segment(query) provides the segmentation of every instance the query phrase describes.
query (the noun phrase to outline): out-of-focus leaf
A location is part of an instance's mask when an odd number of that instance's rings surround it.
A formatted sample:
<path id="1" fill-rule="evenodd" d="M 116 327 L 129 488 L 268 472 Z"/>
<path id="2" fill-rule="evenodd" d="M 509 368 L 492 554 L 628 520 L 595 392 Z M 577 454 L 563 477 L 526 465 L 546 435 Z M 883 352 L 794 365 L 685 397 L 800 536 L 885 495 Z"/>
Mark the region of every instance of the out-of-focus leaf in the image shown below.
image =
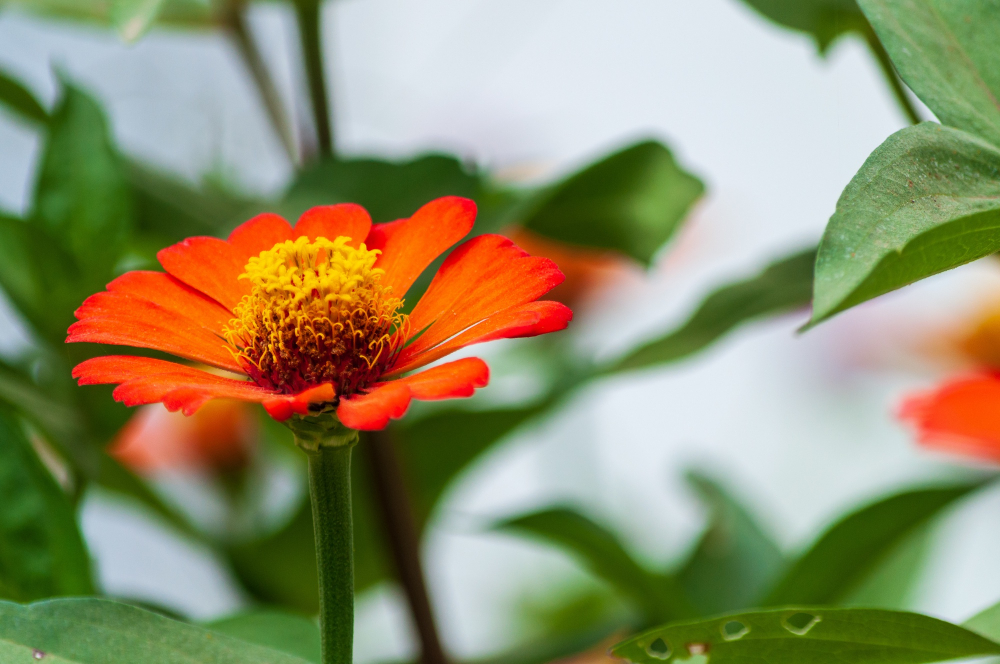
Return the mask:
<path id="1" fill-rule="evenodd" d="M 839 603 L 844 606 L 901 610 L 910 606 L 921 574 L 924 570 L 933 542 L 934 529 L 932 523 L 918 528 L 889 551 L 873 572 L 869 575 Z"/>
<path id="2" fill-rule="evenodd" d="M 861 0 L 860 4 L 904 80 L 944 124 L 967 131 L 1000 146 L 1000 52 L 995 35 L 1000 34 L 1000 0 L 968 0 L 961 2 L 946 0 Z"/>
<path id="3" fill-rule="evenodd" d="M 765 532 L 750 513 L 719 484 L 698 472 L 690 472 L 687 479 L 710 512 L 708 527 L 688 560 L 677 575 L 678 582 L 685 591 L 700 615 L 718 614 L 753 606 L 784 569 L 785 561 L 783 554 L 771 536 Z"/>
<path id="4" fill-rule="evenodd" d="M 73 509 L 67 497 L 37 456 L 16 419 L 5 409 L 0 409 L 0 541 L 0 597 L 21 601 L 61 595 L 84 595 L 93 593 L 88 554 L 77 526 Z"/>
<path id="5" fill-rule="evenodd" d="M 0 602 L 0 661 L 32 663 L 38 660 L 82 664 L 181 664 L 306 664 L 308 660 L 179 621 L 129 605 L 98 599 L 63 599 L 44 601 L 29 605 Z"/>
<path id="6" fill-rule="evenodd" d="M 271 610 L 257 610 L 211 622 L 205 626 L 213 631 L 228 635 L 246 642 L 264 646 L 299 657 L 304 660 L 317 664 L 321 663 L 321 646 L 319 629 L 316 622 L 299 615 Z"/>
<path id="7" fill-rule="evenodd" d="M 495 524 L 494 529 L 528 535 L 559 547 L 580 560 L 597 576 L 608 582 L 641 610 L 647 623 L 652 623 L 686 617 L 695 614 L 674 578 L 648 571 L 636 562 L 620 543 L 615 535 L 586 517 L 570 509 L 556 508 L 517 517 Z"/>
<path id="8" fill-rule="evenodd" d="M 809 35 L 814 38 L 821 53 L 826 51 L 830 44 L 840 36 L 851 31 L 862 31 L 867 28 L 867 22 L 855 0 L 744 0 L 744 2 L 768 19 L 780 25 Z"/>
<path id="9" fill-rule="evenodd" d="M 1000 250 L 1000 150 L 966 132 L 932 123 L 925 123 L 896 132 L 871 155 L 843 193 L 821 241 L 817 258 L 811 326 L 856 304 Z"/>
<path id="10" fill-rule="evenodd" d="M 674 656 L 674 661 L 707 662 L 714 664 L 748 664 L 762 662 L 774 664 L 918 664 L 1000 653 L 1000 645 L 964 628 L 920 614 L 871 609 L 792 608 L 738 614 L 702 621 L 663 626 L 643 633 L 612 648 L 612 655 L 640 664 L 657 664 Z"/>
<path id="11" fill-rule="evenodd" d="M 110 276 L 130 234 L 133 216 L 133 208 L 129 188 L 120 159 L 112 144 L 105 117 L 98 103 L 81 90 L 67 84 L 64 88 L 64 95 L 53 115 L 47 144 L 42 158 L 35 202 L 34 216 L 56 242 L 73 258 L 86 277 L 103 282 Z"/>
<path id="12" fill-rule="evenodd" d="M 606 374 L 649 367 L 683 358 L 705 348 L 742 323 L 769 315 L 781 314 L 805 307 L 809 304 L 813 286 L 813 268 L 817 250 L 809 249 L 774 262 L 762 272 L 749 279 L 722 286 L 709 295 L 682 326 L 636 349 L 607 369 Z"/>
<path id="13" fill-rule="evenodd" d="M 762 605 L 769 606 L 808 604 L 835 604 L 849 597 L 902 542 L 955 502 L 986 485 L 984 480 L 941 487 L 907 491 L 883 499 L 848 515 L 833 525 L 793 564 L 768 595 Z"/>
<path id="14" fill-rule="evenodd" d="M 118 27 L 115 18 L 118 6 L 123 0 L 24 0 L 0 0 L 0 9 L 7 7 L 16 7 L 48 17 L 57 19 L 85 21 L 109 27 Z M 170 25 L 194 28 L 202 28 L 211 27 L 219 23 L 224 3 L 217 0 L 166 0 L 158 11 L 158 21 Z M 127 15 L 129 7 L 125 7 L 122 15 Z"/>
<path id="15" fill-rule="evenodd" d="M 18 81 L 4 72 L 0 70 L 0 104 L 26 119 L 45 124 L 49 119 L 48 113 L 45 109 L 37 100 L 31 91 Z"/>
<path id="16" fill-rule="evenodd" d="M 1000 640 L 1000 602 L 982 611 L 963 623 L 964 627 L 983 635 L 993 640 Z"/>
<path id="17" fill-rule="evenodd" d="M 127 42 L 134 42 L 149 29 L 166 3 L 165 0 L 111 0 L 110 19 L 117 32 Z"/>
<path id="18" fill-rule="evenodd" d="M 586 168 L 540 194 L 520 212 L 518 220 L 524 227 L 550 238 L 578 246 L 617 250 L 648 266 L 657 251 L 675 232 L 693 205 L 704 193 L 703 183 L 678 165 L 670 151 L 662 143 L 647 141 L 624 149 Z"/>

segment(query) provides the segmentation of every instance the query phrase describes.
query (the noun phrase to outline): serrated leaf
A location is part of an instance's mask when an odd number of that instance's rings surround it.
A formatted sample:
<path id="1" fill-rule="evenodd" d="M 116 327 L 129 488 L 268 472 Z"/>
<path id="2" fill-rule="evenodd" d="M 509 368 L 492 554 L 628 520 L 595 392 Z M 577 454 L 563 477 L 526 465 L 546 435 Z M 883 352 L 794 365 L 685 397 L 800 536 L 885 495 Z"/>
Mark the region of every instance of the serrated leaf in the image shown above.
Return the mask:
<path id="1" fill-rule="evenodd" d="M 610 584 L 642 611 L 646 622 L 651 623 L 694 615 L 693 611 L 682 591 L 672 577 L 648 571 L 634 560 L 613 533 L 576 511 L 566 508 L 554 508 L 502 521 L 494 525 L 493 529 L 523 534 L 537 538 L 562 549 L 583 562 L 590 571 Z"/>
<path id="2" fill-rule="evenodd" d="M 31 91 L 20 82 L 4 72 L 0 70 L 0 104 L 22 117 L 35 122 L 46 123 L 49 118 L 48 113 Z"/>
<path id="3" fill-rule="evenodd" d="M 299 615 L 279 611 L 262 609 L 228 617 L 209 623 L 205 626 L 215 632 L 225 634 L 244 641 L 264 646 L 299 657 L 306 661 L 321 664 L 321 644 L 319 627 L 315 621 Z"/>
<path id="4" fill-rule="evenodd" d="M 1000 0 L 966 0 L 958 3 L 948 0 L 860 0 L 860 4 L 903 79 L 943 123 L 969 132 L 1000 146 L 1000 52 L 995 35 L 1000 34 Z"/>
<path id="5" fill-rule="evenodd" d="M 672 236 L 705 189 L 701 181 L 680 167 L 667 147 L 656 141 L 646 141 L 626 148 L 587 167 L 548 189 L 522 209 L 517 219 L 524 227 L 547 237 L 576 246 L 617 250 L 648 266 L 656 253 Z"/>
<path id="6" fill-rule="evenodd" d="M 715 664 L 842 664 L 918 664 L 977 656 L 1000 654 L 1000 645 L 964 628 L 920 614 L 870 609 L 791 608 L 735 614 L 710 620 L 669 625 L 645 632 L 612 648 L 613 655 L 638 664 L 659 664 L 666 660 L 674 662 L 711 662 Z"/>
<path id="7" fill-rule="evenodd" d="M 858 31 L 865 29 L 868 23 L 855 0 L 742 0 L 747 4 L 768 19 L 784 27 L 808 34 L 814 38 L 820 51 L 824 52 L 833 41 L 840 36 L 853 30 Z"/>
<path id="8" fill-rule="evenodd" d="M 855 305 L 927 277 L 958 266 L 1000 250 L 1000 150 L 966 132 L 932 123 L 923 123 L 894 134 L 870 156 L 843 193 L 821 241 L 817 258 L 811 326 Z"/>
<path id="9" fill-rule="evenodd" d="M 710 615 L 752 607 L 784 569 L 786 563 L 783 554 L 771 535 L 765 532 L 750 512 L 723 487 L 712 479 L 698 472 L 690 472 L 687 478 L 700 499 L 709 511 L 709 524 L 691 555 L 677 574 L 678 583 L 683 588 L 700 615 Z"/>
<path id="10" fill-rule="evenodd" d="M 34 662 L 38 659 L 71 662 L 75 664 L 280 664 L 306 664 L 308 660 L 165 617 L 133 606 L 100 599 L 62 599 L 45 601 L 28 605 L 0 602 L 0 646 L 5 662 Z"/>
<path id="11" fill-rule="evenodd" d="M 809 249 L 775 261 L 762 272 L 748 279 L 720 287 L 705 298 L 699 307 L 683 325 L 633 351 L 603 372 L 610 373 L 646 368 L 678 360 L 702 350 L 745 322 L 770 315 L 778 315 L 808 306 L 812 292 L 816 250 Z"/>
<path id="12" fill-rule="evenodd" d="M 906 538 L 911 536 L 949 506 L 986 485 L 983 480 L 940 487 L 907 491 L 878 501 L 846 516 L 826 530 L 805 553 L 801 555 L 776 584 L 762 604 L 768 606 L 803 604 L 835 604 L 850 596 Z"/>
<path id="13" fill-rule="evenodd" d="M 16 419 L 5 409 L 0 409 L 0 539 L 0 597 L 22 601 L 61 595 L 84 595 L 93 593 L 89 557 L 78 528 L 70 501 L 39 459 Z"/>

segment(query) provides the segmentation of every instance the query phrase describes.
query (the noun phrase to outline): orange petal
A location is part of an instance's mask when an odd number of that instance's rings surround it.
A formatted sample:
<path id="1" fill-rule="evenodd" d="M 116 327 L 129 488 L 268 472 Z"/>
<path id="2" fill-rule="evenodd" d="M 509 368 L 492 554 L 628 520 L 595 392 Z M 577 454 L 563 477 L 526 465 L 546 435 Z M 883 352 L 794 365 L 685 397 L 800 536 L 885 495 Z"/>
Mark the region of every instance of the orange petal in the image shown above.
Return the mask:
<path id="1" fill-rule="evenodd" d="M 263 402 L 264 407 L 272 417 L 278 421 L 283 421 L 295 414 L 308 415 L 310 403 L 334 402 L 337 397 L 335 387 L 328 383 L 310 388 L 294 395 L 284 395 L 272 398 Z"/>
<path id="2" fill-rule="evenodd" d="M 346 203 L 334 205 L 314 207 L 308 210 L 299 218 L 294 229 L 295 237 L 307 236 L 311 242 L 320 236 L 332 241 L 338 237 L 343 236 L 351 238 L 350 245 L 356 247 L 367 238 L 372 226 L 372 221 L 367 211 L 360 205 Z"/>
<path id="3" fill-rule="evenodd" d="M 165 309 L 185 316 L 214 332 L 220 333 L 232 318 L 232 313 L 214 300 L 165 273 L 148 271 L 131 271 L 113 280 L 107 287 L 108 291 L 145 299 Z"/>
<path id="4" fill-rule="evenodd" d="M 148 300 L 117 292 L 102 292 L 89 297 L 76 312 L 79 321 L 70 326 L 67 342 L 92 342 L 154 349 L 242 374 L 242 369 L 231 353 L 228 344 L 215 333 L 183 315 Z"/>
<path id="5" fill-rule="evenodd" d="M 958 379 L 944 383 L 933 391 L 912 395 L 903 402 L 898 416 L 917 428 L 919 442 L 927 447 L 1000 463 L 1000 375 L 982 375 Z"/>
<path id="6" fill-rule="evenodd" d="M 102 356 L 85 361 L 74 368 L 72 376 L 82 385 L 119 383 L 113 394 L 114 398 L 128 406 L 134 406 L 161 402 L 171 411 L 180 410 L 190 416 L 209 400 L 216 398 L 228 398 L 246 401 L 259 402 L 272 398 L 274 393 L 253 383 L 215 375 L 199 369 L 157 359 L 131 356 Z"/>
<path id="7" fill-rule="evenodd" d="M 250 257 L 257 256 L 263 251 L 270 249 L 280 242 L 293 239 L 294 235 L 290 225 L 282 216 L 272 213 L 262 213 L 245 222 L 232 231 L 227 240 L 240 254 L 243 258 L 243 267 L 247 263 Z"/>
<path id="8" fill-rule="evenodd" d="M 505 237 L 497 235 L 482 235 L 468 241 L 456 249 L 443 263 L 427 291 L 415 307 L 410 317 L 411 334 L 423 333 L 406 348 L 399 360 L 400 364 L 499 312 L 536 300 L 564 280 L 562 273 L 551 260 L 528 255 Z"/>
<path id="9" fill-rule="evenodd" d="M 402 297 L 417 278 L 434 260 L 462 238 L 472 229 L 476 213 L 475 203 L 468 199 L 457 197 L 446 197 L 434 200 L 420 208 L 413 216 L 408 219 L 373 226 L 366 242 L 368 249 L 378 249 L 383 252 L 375 266 L 387 272 L 381 283 L 391 287 L 395 297 Z"/>
<path id="10" fill-rule="evenodd" d="M 409 371 L 437 360 L 468 345 L 506 338 L 514 338 L 535 336 L 565 329 L 573 317 L 572 311 L 562 303 L 551 301 L 537 301 L 514 307 L 494 315 L 437 346 L 421 353 L 408 354 L 406 348 L 387 376 Z"/>
<path id="11" fill-rule="evenodd" d="M 237 279 L 244 271 L 248 258 L 239 248 L 220 239 L 208 237 L 193 237 L 161 250 L 156 256 L 166 271 L 174 277 L 218 302 L 229 310 L 233 310 L 243 297 L 250 293 L 250 282 Z"/>
<path id="12" fill-rule="evenodd" d="M 400 379 L 377 385 L 369 392 L 342 399 L 337 410 L 337 416 L 345 426 L 359 430 L 379 430 L 387 425 L 390 418 L 397 419 L 404 415 L 412 398 L 423 400 L 434 400 L 471 396 L 476 388 L 484 387 L 488 383 L 489 373 L 487 365 L 480 358 L 464 358 Z"/>

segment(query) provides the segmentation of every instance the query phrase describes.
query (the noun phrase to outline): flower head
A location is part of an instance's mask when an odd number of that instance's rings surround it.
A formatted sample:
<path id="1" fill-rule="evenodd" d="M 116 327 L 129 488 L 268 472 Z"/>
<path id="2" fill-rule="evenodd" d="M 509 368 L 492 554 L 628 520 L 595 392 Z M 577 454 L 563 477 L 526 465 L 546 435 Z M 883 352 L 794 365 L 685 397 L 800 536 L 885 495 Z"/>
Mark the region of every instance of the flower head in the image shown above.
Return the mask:
<path id="1" fill-rule="evenodd" d="M 476 212 L 473 202 L 450 196 L 430 202 L 409 218 L 374 226 L 364 208 L 351 204 L 317 207 L 305 212 L 294 228 L 276 214 L 262 214 L 237 227 L 226 241 L 207 237 L 190 238 L 157 254 L 166 272 L 130 272 L 110 283 L 106 291 L 89 297 L 78 310 L 67 341 L 117 344 L 163 351 L 215 369 L 209 370 L 146 357 L 104 356 L 85 361 L 73 370 L 80 384 L 116 383 L 115 398 L 130 406 L 158 402 L 189 415 L 214 398 L 260 402 L 277 420 L 334 409 L 340 422 L 351 429 L 377 430 L 404 413 L 412 399 L 438 399 L 467 396 L 488 382 L 488 368 L 479 358 L 466 358 L 413 372 L 467 345 L 503 338 L 531 336 L 564 329 L 573 315 L 559 302 L 537 300 L 564 279 L 552 260 L 530 256 L 500 235 L 481 235 L 465 242 L 450 254 L 409 316 L 402 312 L 406 292 L 428 265 L 471 230 Z"/>

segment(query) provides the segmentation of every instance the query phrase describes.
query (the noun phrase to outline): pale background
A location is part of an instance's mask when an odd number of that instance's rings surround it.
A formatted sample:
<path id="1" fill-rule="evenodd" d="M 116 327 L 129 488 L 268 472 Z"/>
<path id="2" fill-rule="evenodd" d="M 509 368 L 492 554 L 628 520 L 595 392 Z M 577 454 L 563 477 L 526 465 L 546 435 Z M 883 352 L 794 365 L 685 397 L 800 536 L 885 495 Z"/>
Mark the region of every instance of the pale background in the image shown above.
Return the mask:
<path id="1" fill-rule="evenodd" d="M 344 152 L 399 157 L 442 148 L 511 174 L 550 178 L 628 141 L 651 136 L 667 142 L 685 165 L 705 179 L 710 193 L 655 269 L 604 293 L 599 303 L 577 314 L 574 339 L 583 351 L 610 355 L 683 319 L 707 289 L 817 240 L 841 190 L 872 149 L 904 122 L 861 42 L 840 41 L 824 61 L 808 39 L 770 26 L 736 0 L 342 0 L 330 3 L 324 19 L 337 137 Z M 704 354 L 673 367 L 594 385 L 545 425 L 518 434 L 458 482 L 425 545 L 431 588 L 449 648 L 462 657 L 490 653 L 519 629 L 511 616 L 516 607 L 559 581 L 583 576 L 569 558 L 531 543 L 481 531 L 489 519 L 556 502 L 576 502 L 619 529 L 650 562 L 683 554 L 703 517 L 683 485 L 682 470 L 695 462 L 730 480 L 790 548 L 803 544 L 841 510 L 911 481 L 955 472 L 946 459 L 917 449 L 892 414 L 900 395 L 944 375 L 925 350 L 938 330 L 959 323 L 1000 288 L 993 266 L 976 264 L 844 315 L 804 337 L 794 333 L 804 314 L 745 328 Z M 256 192 L 278 193 L 291 173 L 230 45 L 218 36 L 157 31 L 132 48 L 97 30 L 56 26 L 9 13 L 0 16 L 0 64 L 21 76 L 48 102 L 56 95 L 55 66 L 106 101 L 117 137 L 126 150 L 193 179 L 212 171 Z M 128 508 L 95 494 L 84 509 L 83 526 L 107 590 L 148 597 L 201 619 L 239 609 L 244 600 L 210 557 Z M 996 520 L 1000 494 L 993 492 L 968 503 L 944 525 L 914 608 L 960 620 L 1000 598 Z M 385 588 L 360 599 L 357 660 L 368 662 L 412 653 L 401 597 Z M 38 150 L 32 132 L 0 116 L 0 207 L 24 212 Z M 287 92 L 301 80 L 290 55 L 291 16 L 270 5 L 254 13 L 254 27 Z M 22 342 L 16 321 L 0 311 L 0 348 L 9 352 Z"/>

